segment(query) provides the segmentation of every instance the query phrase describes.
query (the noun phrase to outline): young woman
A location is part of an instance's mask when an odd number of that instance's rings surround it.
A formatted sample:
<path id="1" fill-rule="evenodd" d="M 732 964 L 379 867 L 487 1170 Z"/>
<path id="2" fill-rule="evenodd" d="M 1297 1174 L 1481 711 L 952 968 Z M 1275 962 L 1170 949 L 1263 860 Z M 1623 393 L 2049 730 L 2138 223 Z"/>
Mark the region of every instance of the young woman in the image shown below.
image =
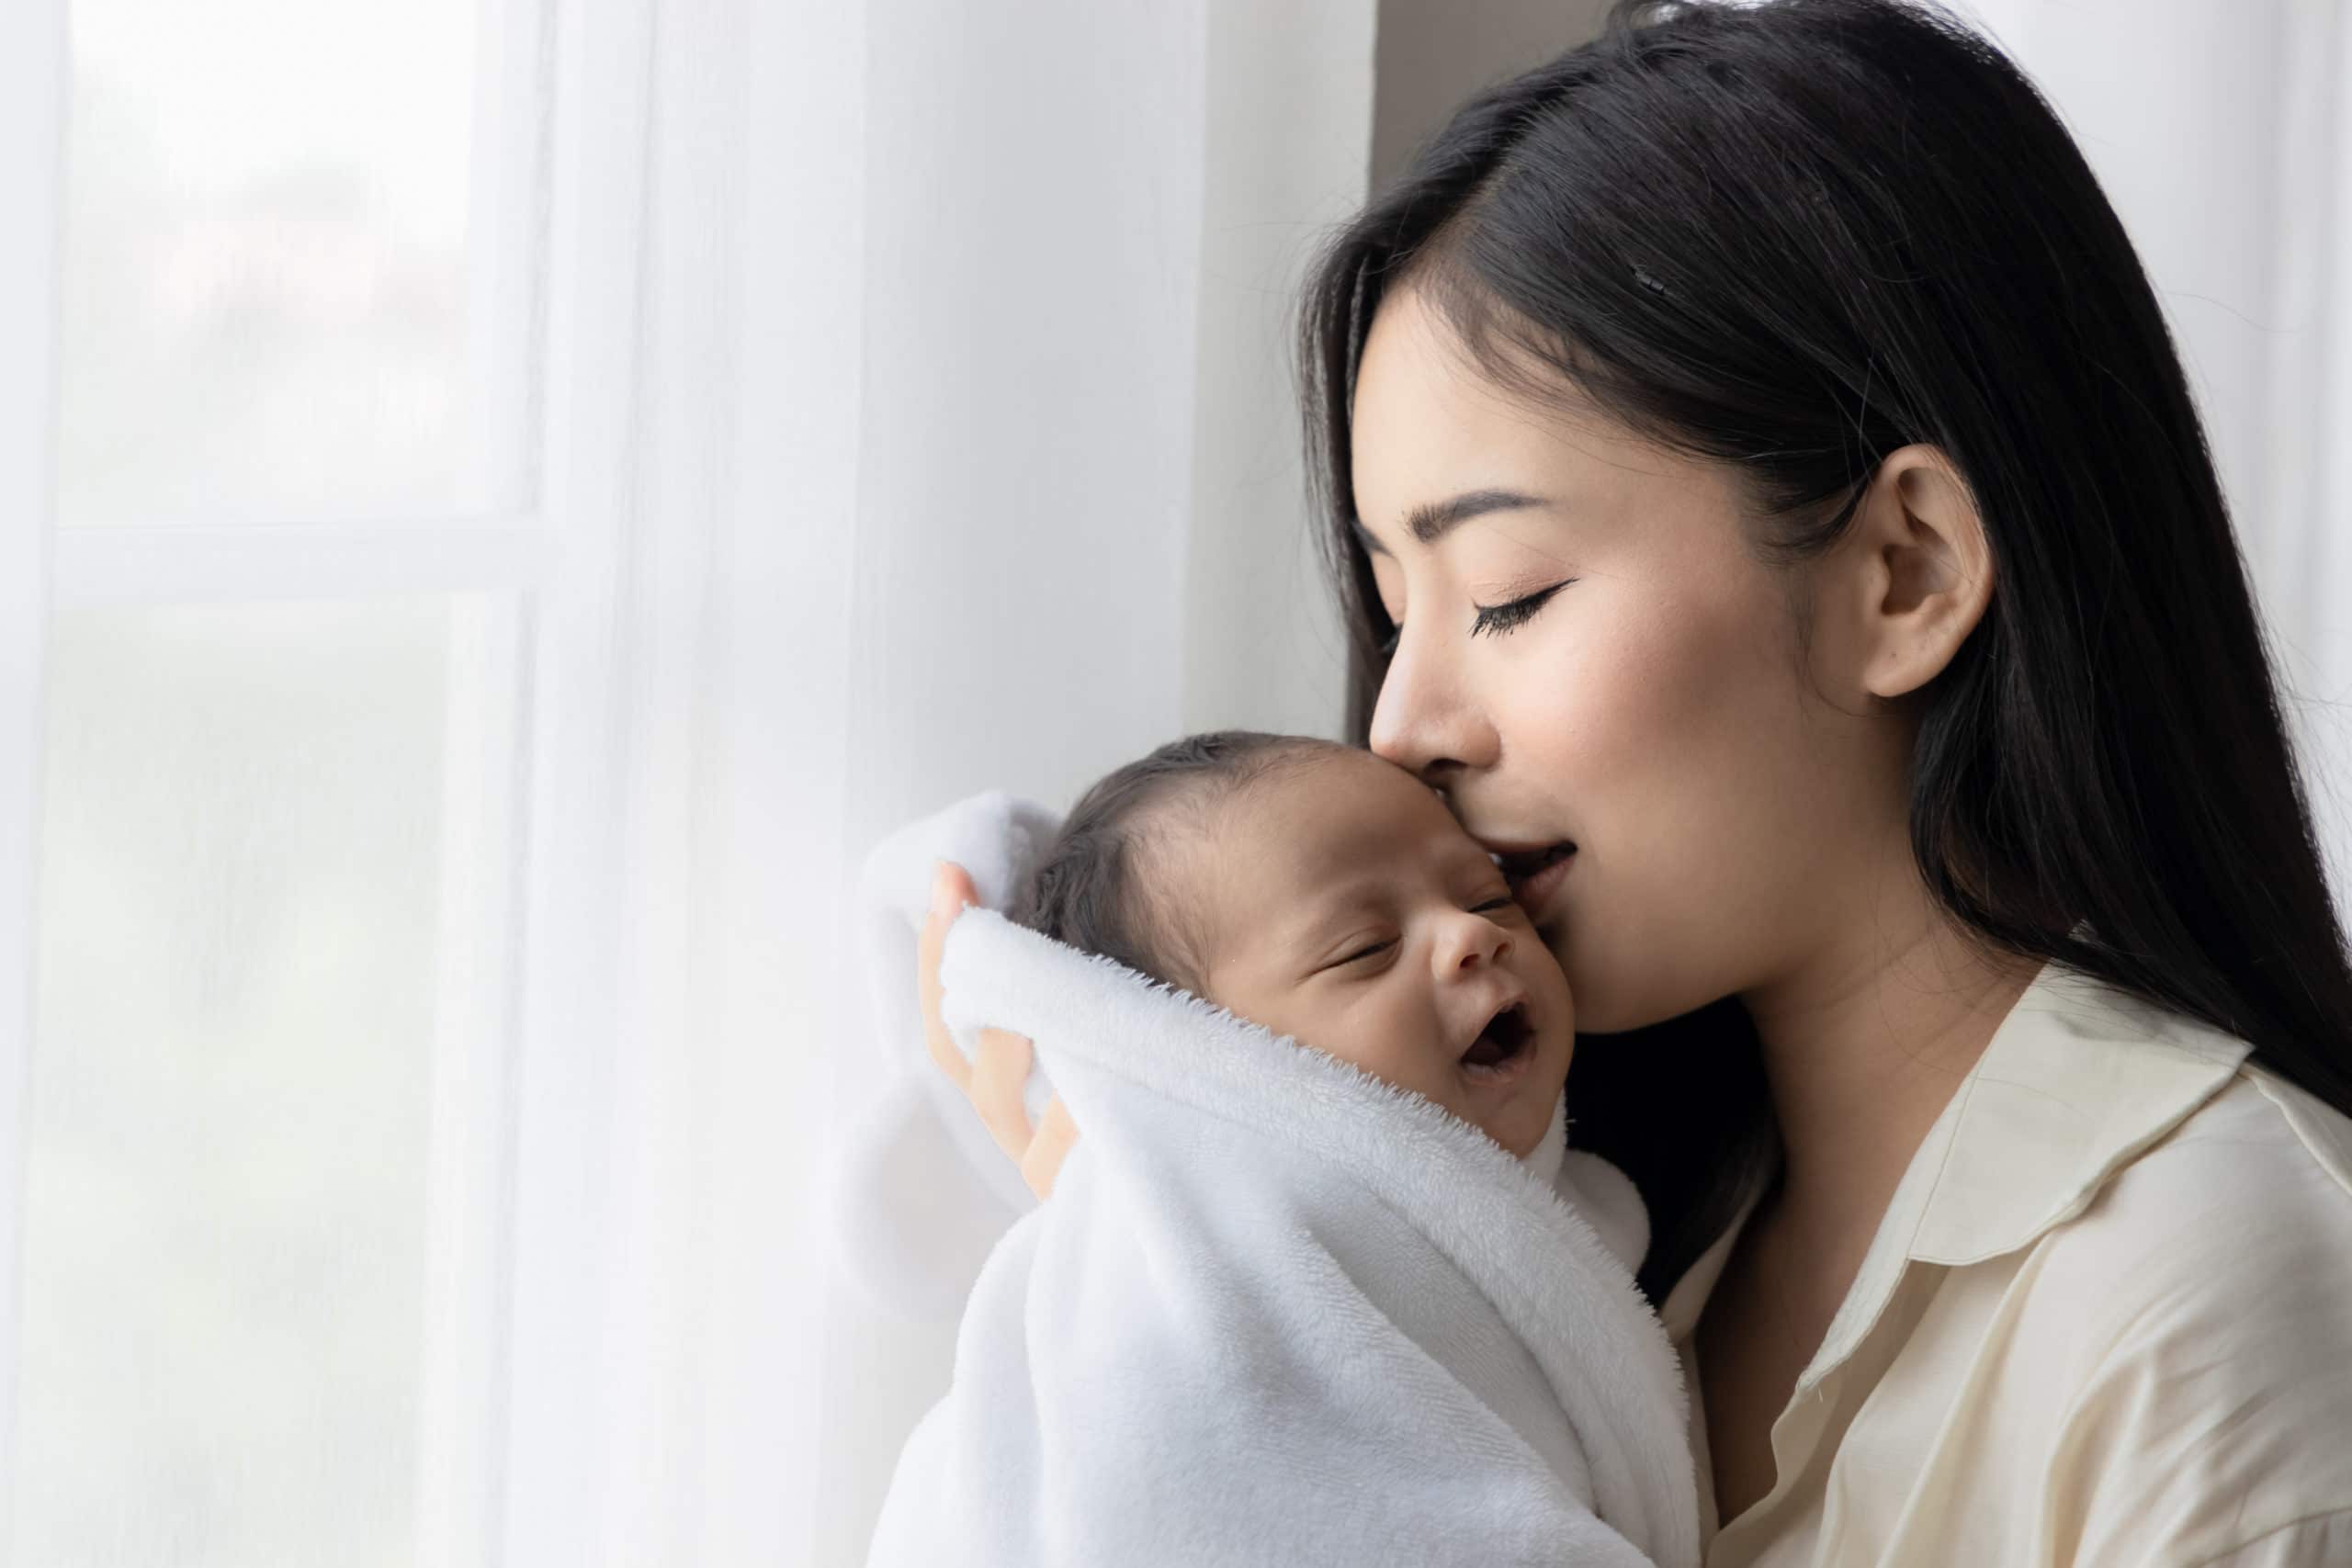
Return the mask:
<path id="1" fill-rule="evenodd" d="M 2352 984 L 2223 499 L 2160 308 L 2115 216 L 2058 120 L 1996 51 L 1944 15 L 1888 0 L 1784 0 L 1742 6 L 1619 6 L 1602 38 L 1472 101 L 1329 246 L 1306 288 L 1302 336 L 1310 451 L 1336 583 L 1358 644 L 1351 734 L 1430 781 L 1506 866 L 1570 977 L 1585 1040 L 1571 1083 L 1579 1138 L 1633 1172 L 1654 1210 L 1645 1286 L 1686 1358 L 1712 1564 L 2313 1564 L 2352 1562 Z M 1028 1043 L 998 1033 L 969 1072 L 935 1026 L 937 945 L 970 886 L 949 873 L 923 953 L 934 1049 L 1042 1194 L 1076 1133 L 1057 1106 L 1033 1132 L 1018 1102 Z"/>

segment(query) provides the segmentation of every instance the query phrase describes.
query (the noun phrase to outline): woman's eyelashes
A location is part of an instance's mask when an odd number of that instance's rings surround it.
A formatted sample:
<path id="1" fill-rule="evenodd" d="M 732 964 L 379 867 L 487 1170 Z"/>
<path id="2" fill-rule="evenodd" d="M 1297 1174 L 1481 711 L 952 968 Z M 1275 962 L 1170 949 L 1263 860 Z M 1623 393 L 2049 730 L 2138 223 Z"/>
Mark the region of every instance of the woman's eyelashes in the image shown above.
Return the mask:
<path id="1" fill-rule="evenodd" d="M 1498 635 L 1511 630 L 1532 619 L 1550 598 L 1575 580 L 1570 580 L 1498 606 L 1477 606 L 1478 614 L 1469 634 L 1474 637 L 1483 630 Z"/>
<path id="2" fill-rule="evenodd" d="M 1477 614 L 1469 633 L 1476 637 L 1482 630 L 1497 636 L 1513 630 L 1533 617 L 1552 596 L 1577 580 L 1569 579 L 1532 594 L 1496 606 L 1476 606 Z M 1402 623 L 1393 623 L 1391 632 L 1379 647 L 1379 653 L 1385 660 L 1393 658 L 1401 639 Z"/>

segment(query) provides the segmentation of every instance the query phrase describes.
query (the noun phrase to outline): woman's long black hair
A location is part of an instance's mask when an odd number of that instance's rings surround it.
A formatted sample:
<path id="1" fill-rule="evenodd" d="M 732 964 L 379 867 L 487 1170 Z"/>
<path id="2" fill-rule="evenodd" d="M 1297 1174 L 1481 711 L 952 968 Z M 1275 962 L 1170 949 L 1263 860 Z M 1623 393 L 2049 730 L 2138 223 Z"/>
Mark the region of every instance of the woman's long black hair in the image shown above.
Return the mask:
<path id="1" fill-rule="evenodd" d="M 1742 6 L 1619 2 L 1599 38 L 1470 100 L 1319 254 L 1303 299 L 1300 374 L 1323 547 L 1351 630 L 1349 735 L 1365 744 L 1390 627 L 1352 531 L 1349 414 L 1361 338 L 1385 288 L 1408 274 L 1496 377 L 1541 396 L 1523 364 L 1676 450 L 1735 465 L 1746 477 L 1766 558 L 1801 561 L 1834 545 L 1881 457 L 1912 442 L 1938 446 L 1965 476 L 1990 536 L 1996 587 L 1983 621 L 1921 699 L 1909 820 L 1917 865 L 1942 907 L 1993 947 L 2065 964 L 2250 1041 L 2263 1066 L 2352 1114 L 2352 978 L 2249 589 L 2211 455 L 2160 306 L 2119 220 L 2053 111 L 1998 50 L 1939 8 L 1893 0 L 1775 0 Z M 1726 1219 L 1725 1168 L 1769 1127 L 1754 1035 L 1735 998 L 1577 1054 L 1578 1129 L 1637 1178 L 1659 1222 L 1644 1286 L 1657 1294 Z"/>

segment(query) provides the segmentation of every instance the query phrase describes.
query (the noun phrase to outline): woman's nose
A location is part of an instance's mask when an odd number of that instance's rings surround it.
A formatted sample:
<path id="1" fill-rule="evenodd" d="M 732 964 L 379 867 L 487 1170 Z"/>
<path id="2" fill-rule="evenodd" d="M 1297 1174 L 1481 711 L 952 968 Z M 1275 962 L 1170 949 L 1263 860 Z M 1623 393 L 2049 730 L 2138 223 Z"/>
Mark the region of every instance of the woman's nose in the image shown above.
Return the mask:
<path id="1" fill-rule="evenodd" d="M 1444 782 L 1438 776 L 1460 767 L 1487 766 L 1493 748 L 1492 731 L 1463 693 L 1453 689 L 1452 678 L 1423 653 L 1402 646 L 1390 663 L 1377 696 L 1367 737 L 1369 748 L 1376 754 L 1437 784 Z"/>

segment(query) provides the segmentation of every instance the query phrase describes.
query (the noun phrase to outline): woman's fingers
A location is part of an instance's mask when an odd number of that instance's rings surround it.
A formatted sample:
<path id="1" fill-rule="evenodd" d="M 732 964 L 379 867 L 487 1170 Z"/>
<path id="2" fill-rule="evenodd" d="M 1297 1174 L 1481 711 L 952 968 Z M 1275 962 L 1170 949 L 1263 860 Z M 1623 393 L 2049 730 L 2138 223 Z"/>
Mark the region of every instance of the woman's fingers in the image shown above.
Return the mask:
<path id="1" fill-rule="evenodd" d="M 984 1028 L 979 1032 L 977 1054 L 967 1091 L 984 1122 L 1005 1154 L 1017 1164 L 1024 1161 L 1033 1135 L 1022 1095 L 1033 1058 L 1033 1042 L 1026 1036 L 998 1029 Z"/>
<path id="2" fill-rule="evenodd" d="M 918 951 L 919 986 L 927 1051 L 936 1066 L 963 1091 L 969 1093 L 973 1070 L 955 1043 L 940 1014 L 943 990 L 938 973 L 946 933 L 965 905 L 979 902 L 977 890 L 967 873 L 954 862 L 941 862 L 935 873 L 931 907 L 919 937 Z"/>
<path id="3" fill-rule="evenodd" d="M 918 977 L 927 1051 L 936 1066 L 969 1098 L 993 1138 L 1022 1170 L 1025 1181 L 1041 1200 L 1048 1193 L 1078 1131 L 1057 1096 L 1048 1103 L 1038 1129 L 1030 1125 L 1022 1096 L 1034 1057 L 1034 1043 L 1026 1035 L 988 1027 L 979 1031 L 975 1058 L 967 1062 L 956 1046 L 942 1017 L 943 988 L 938 971 L 947 932 L 965 905 L 979 903 L 976 886 L 960 864 L 942 861 L 934 877 L 932 904 L 918 939 Z"/>
<path id="4" fill-rule="evenodd" d="M 1058 1095 L 1051 1099 L 1044 1111 L 1037 1131 L 1021 1162 L 1022 1176 L 1041 1201 L 1049 1197 L 1058 1171 L 1078 1135 L 1078 1130 Z"/>

